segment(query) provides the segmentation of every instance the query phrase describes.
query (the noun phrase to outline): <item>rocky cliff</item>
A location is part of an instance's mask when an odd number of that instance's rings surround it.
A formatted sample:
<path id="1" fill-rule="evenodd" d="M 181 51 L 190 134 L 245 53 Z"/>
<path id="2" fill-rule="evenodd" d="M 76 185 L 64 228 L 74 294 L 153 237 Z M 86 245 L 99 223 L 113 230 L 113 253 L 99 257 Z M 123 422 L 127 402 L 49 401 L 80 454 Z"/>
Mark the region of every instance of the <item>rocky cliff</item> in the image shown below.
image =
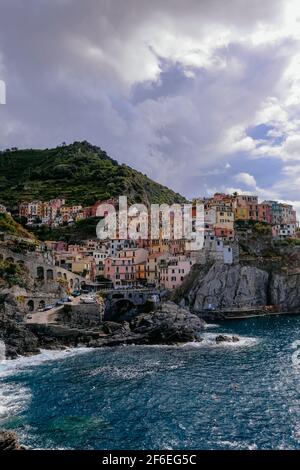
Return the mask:
<path id="1" fill-rule="evenodd" d="M 258 307 L 274 306 L 281 311 L 293 311 L 300 308 L 300 270 L 296 268 L 289 270 L 286 266 L 282 266 L 280 262 L 269 264 L 263 260 L 246 265 L 242 263 L 234 265 L 226 265 L 214 264 L 209 267 L 194 266 L 190 275 L 182 286 L 176 293 L 175 298 L 191 308 L 198 313 L 208 310 L 227 310 L 239 308 L 244 309 Z"/>
<path id="2" fill-rule="evenodd" d="M 210 262 L 204 265 L 194 265 L 180 288 L 176 290 L 173 299 L 178 303 L 189 306 L 193 311 L 200 314 L 209 311 L 221 311 L 256 309 L 286 312 L 291 311 L 300 311 L 300 249 L 299 240 L 295 239 L 285 240 L 274 240 L 269 226 L 259 224 L 249 227 L 236 227 L 236 236 L 239 246 L 239 254 L 238 261 L 231 265 Z"/>

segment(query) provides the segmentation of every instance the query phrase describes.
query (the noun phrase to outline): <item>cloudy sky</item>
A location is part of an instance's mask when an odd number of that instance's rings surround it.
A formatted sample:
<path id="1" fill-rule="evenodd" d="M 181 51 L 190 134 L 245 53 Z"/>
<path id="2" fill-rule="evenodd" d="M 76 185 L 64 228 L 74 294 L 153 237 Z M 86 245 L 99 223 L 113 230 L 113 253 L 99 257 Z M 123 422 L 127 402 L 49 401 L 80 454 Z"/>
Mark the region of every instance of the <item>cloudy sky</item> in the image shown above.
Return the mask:
<path id="1" fill-rule="evenodd" d="M 189 197 L 209 194 L 215 190 L 257 193 L 262 198 L 274 198 L 295 203 L 300 210 L 300 0 L 284 0 L 125 0 L 0 0 L 0 80 L 5 81 L 7 90 L 6 105 L 0 105 L 0 147 L 48 147 L 76 140 L 87 140 L 101 147 L 120 162 L 127 163 L 163 183 Z"/>

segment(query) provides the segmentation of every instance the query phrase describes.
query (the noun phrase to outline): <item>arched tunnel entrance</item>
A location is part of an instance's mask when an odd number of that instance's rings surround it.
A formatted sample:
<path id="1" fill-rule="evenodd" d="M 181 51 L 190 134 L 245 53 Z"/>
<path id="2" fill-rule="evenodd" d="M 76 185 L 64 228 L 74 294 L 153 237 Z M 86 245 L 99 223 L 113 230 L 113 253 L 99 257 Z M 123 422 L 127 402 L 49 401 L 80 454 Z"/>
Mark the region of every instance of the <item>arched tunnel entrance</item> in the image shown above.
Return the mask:
<path id="1" fill-rule="evenodd" d="M 29 312 L 33 312 L 34 310 L 34 302 L 33 300 L 29 300 L 27 303 L 27 309 Z"/>
<path id="2" fill-rule="evenodd" d="M 105 305 L 104 320 L 119 321 L 124 321 L 132 317 L 135 313 L 137 309 L 133 303 L 129 300 L 125 298 L 116 299 L 106 300 Z"/>

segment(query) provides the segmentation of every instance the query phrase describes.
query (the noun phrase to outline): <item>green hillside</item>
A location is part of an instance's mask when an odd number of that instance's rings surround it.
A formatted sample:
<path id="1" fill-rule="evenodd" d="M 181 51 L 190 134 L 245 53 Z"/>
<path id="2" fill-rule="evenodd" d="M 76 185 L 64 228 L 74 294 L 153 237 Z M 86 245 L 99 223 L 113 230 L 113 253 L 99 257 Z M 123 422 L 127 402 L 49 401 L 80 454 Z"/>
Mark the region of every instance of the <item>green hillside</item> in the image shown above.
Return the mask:
<path id="1" fill-rule="evenodd" d="M 15 208 L 19 202 L 37 199 L 46 200 L 60 196 L 65 196 L 67 204 L 78 203 L 84 205 L 91 205 L 97 200 L 102 200 L 121 195 L 127 195 L 130 202 L 155 203 L 163 203 L 184 202 L 185 200 L 181 195 L 153 181 L 148 177 L 124 164 L 120 164 L 108 156 L 105 151 L 86 142 L 75 142 L 70 145 L 64 145 L 51 149 L 37 150 L 33 149 L 23 150 L 14 149 L 0 152 L 0 202 L 6 205 L 11 209 Z"/>

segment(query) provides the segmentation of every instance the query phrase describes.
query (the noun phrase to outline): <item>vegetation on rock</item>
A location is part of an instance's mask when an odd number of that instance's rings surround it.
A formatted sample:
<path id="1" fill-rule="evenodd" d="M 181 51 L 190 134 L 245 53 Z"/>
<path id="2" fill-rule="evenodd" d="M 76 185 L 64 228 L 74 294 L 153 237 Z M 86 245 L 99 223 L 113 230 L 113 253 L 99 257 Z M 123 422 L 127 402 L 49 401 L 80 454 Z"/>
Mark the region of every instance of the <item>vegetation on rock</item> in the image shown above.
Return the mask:
<path id="1" fill-rule="evenodd" d="M 7 287 L 5 286 L 11 287 L 16 285 L 20 287 L 26 287 L 27 283 L 26 279 L 28 274 L 26 268 L 22 265 L 6 260 L 5 261 L 1 260 L 0 263 L 0 287 Z"/>
<path id="2" fill-rule="evenodd" d="M 0 213 L 0 232 L 3 232 L 9 235 L 11 235 L 22 238 L 33 238 L 33 235 L 21 225 L 14 220 L 9 214 L 5 213 Z"/>

